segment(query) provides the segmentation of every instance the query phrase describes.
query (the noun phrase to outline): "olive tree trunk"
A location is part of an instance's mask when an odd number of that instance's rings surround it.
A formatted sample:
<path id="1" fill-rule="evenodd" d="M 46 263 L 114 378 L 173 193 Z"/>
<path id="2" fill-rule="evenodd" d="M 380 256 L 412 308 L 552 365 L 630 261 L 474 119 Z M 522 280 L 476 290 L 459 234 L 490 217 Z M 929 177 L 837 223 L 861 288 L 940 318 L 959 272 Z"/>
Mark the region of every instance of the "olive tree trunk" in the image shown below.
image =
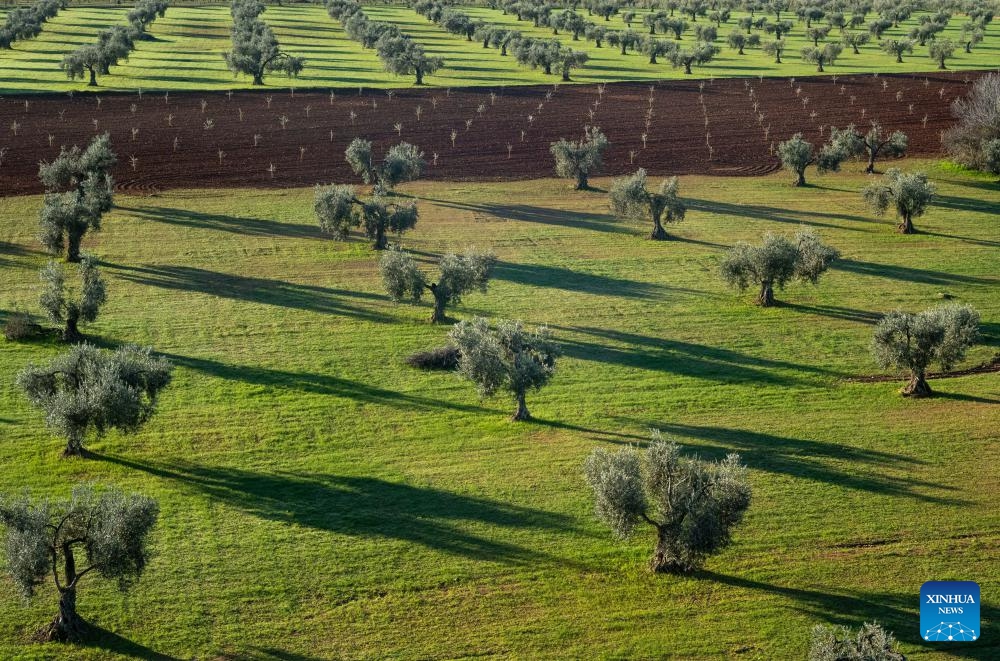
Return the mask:
<path id="1" fill-rule="evenodd" d="M 76 572 L 75 560 L 72 547 L 68 544 L 62 544 L 65 560 L 65 576 L 66 586 L 60 588 L 59 612 L 53 621 L 37 632 L 36 638 L 41 641 L 76 642 L 82 641 L 85 637 L 86 631 L 86 624 L 76 611 L 76 583 L 78 576 Z"/>
<path id="2" fill-rule="evenodd" d="M 689 569 L 680 559 L 680 554 L 672 536 L 665 526 L 657 526 L 657 542 L 655 550 L 650 560 L 650 570 L 657 573 L 681 573 Z"/>
<path id="3" fill-rule="evenodd" d="M 526 404 L 524 390 L 516 393 L 517 408 L 511 419 L 513 421 L 523 421 L 530 420 L 531 416 Z"/>
<path id="4" fill-rule="evenodd" d="M 912 215 L 907 213 L 908 214 L 904 214 L 898 227 L 898 231 L 903 234 L 911 234 L 915 233 L 915 229 L 912 220 Z"/>
<path id="5" fill-rule="evenodd" d="M 653 213 L 653 229 L 649 238 L 652 240 L 666 240 L 668 236 L 661 222 L 661 218 L 660 214 Z"/>
<path id="6" fill-rule="evenodd" d="M 69 343 L 75 343 L 79 342 L 84 338 L 78 329 L 78 313 L 71 312 L 66 316 L 65 326 L 62 333 L 62 341 Z"/>
<path id="7" fill-rule="evenodd" d="M 435 284 L 430 286 L 431 291 L 434 299 L 432 314 L 430 318 L 430 323 L 434 324 L 439 323 L 444 323 L 447 319 L 445 312 L 447 301 L 447 296 L 443 290 Z"/>
<path id="8" fill-rule="evenodd" d="M 589 187 L 588 175 L 586 172 L 578 171 L 576 175 L 576 183 L 575 190 L 587 190 Z"/>
<path id="9" fill-rule="evenodd" d="M 759 294 L 757 298 L 757 303 L 761 306 L 768 307 L 773 305 L 775 301 L 773 291 L 773 285 L 771 281 L 763 281 L 761 285 Z"/>
<path id="10" fill-rule="evenodd" d="M 72 229 L 67 232 L 67 245 L 66 262 L 77 263 L 81 261 L 80 251 L 83 235 L 83 233 Z"/>
<path id="11" fill-rule="evenodd" d="M 911 379 L 901 391 L 904 396 L 915 397 L 927 397 L 932 396 L 933 392 L 925 377 L 925 373 L 922 371 L 916 371 L 911 374 Z"/>

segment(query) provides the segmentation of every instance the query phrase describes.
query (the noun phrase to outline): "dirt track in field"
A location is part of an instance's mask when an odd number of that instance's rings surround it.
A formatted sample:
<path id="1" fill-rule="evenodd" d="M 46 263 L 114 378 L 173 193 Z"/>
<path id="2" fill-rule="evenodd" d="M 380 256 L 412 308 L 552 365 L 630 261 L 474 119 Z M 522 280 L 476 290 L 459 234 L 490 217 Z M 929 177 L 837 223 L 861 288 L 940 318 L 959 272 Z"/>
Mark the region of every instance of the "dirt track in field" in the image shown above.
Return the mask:
<path id="1" fill-rule="evenodd" d="M 652 174 L 756 175 L 776 170 L 772 147 L 799 130 L 815 144 L 823 141 L 830 125 L 842 127 L 851 122 L 864 129 L 874 119 L 890 130 L 903 130 L 910 138 L 910 156 L 929 156 L 940 152 L 940 132 L 952 123 L 949 106 L 981 73 L 941 73 L 937 74 L 821 76 L 802 79 L 737 79 L 668 81 L 653 86 L 643 83 L 609 83 L 600 95 L 597 86 L 533 86 L 490 89 L 396 91 L 391 98 L 382 90 L 323 92 L 280 91 L 227 93 L 115 94 L 108 93 L 38 96 L 0 99 L 0 192 L 5 195 L 41 192 L 37 179 L 38 161 L 55 158 L 61 145 L 84 144 L 97 132 L 110 131 L 120 161 L 114 174 L 121 190 L 145 194 L 178 187 L 289 187 L 334 182 L 357 182 L 342 158 L 346 145 L 357 135 L 373 140 L 379 153 L 401 139 L 420 146 L 429 164 L 427 178 L 439 180 L 495 180 L 549 176 L 553 174 L 549 143 L 561 137 L 576 138 L 587 124 L 599 125 L 611 140 L 602 174 L 620 174 L 642 166 Z"/>

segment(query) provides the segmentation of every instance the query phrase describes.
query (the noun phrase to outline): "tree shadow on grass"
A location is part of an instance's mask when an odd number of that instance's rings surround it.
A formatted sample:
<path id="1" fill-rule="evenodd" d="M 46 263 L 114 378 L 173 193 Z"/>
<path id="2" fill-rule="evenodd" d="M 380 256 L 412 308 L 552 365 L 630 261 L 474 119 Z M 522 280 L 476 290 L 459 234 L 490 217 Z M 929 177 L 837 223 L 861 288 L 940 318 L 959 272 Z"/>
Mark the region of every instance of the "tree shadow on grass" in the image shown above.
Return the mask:
<path id="1" fill-rule="evenodd" d="M 756 357 L 719 347 L 591 327 L 574 326 L 552 327 L 593 337 L 595 341 L 578 340 L 562 336 L 556 338 L 565 355 L 580 359 L 615 364 L 625 367 L 661 371 L 687 377 L 707 379 L 727 384 L 750 383 L 778 385 L 792 385 L 800 381 L 803 373 L 813 376 L 839 378 L 846 375 L 831 370 L 790 362 Z"/>
<path id="2" fill-rule="evenodd" d="M 867 324 L 875 324 L 883 317 L 883 313 L 866 311 L 839 306 L 825 305 L 818 305 L 812 306 L 780 301 L 776 301 L 776 307 L 787 308 L 798 312 L 823 316 L 831 318 Z"/>
<path id="3" fill-rule="evenodd" d="M 346 302 L 347 298 L 382 301 L 383 297 L 370 293 L 230 274 L 193 267 L 179 266 L 128 266 L 112 264 L 101 264 L 118 272 L 118 277 L 133 283 L 161 288 L 193 292 L 259 304 L 265 304 L 327 314 L 340 314 L 372 322 L 387 323 L 392 322 L 393 318 L 380 312 Z"/>
<path id="4" fill-rule="evenodd" d="M 870 475 L 858 470 L 859 466 L 901 465 L 912 467 L 926 462 L 908 456 L 823 441 L 800 439 L 744 430 L 713 426 L 702 426 L 654 421 L 631 421 L 649 428 L 656 428 L 667 434 L 706 441 L 712 445 L 697 445 L 697 454 L 709 459 L 720 459 L 732 452 L 738 452 L 750 468 L 877 494 L 914 498 L 924 502 L 954 505 L 965 504 L 962 500 L 917 492 L 916 488 L 955 492 L 956 488 L 912 478 L 881 475 Z M 841 469 L 826 464 L 830 462 L 850 462 L 858 466 Z"/>
<path id="5" fill-rule="evenodd" d="M 218 361 L 163 352 L 157 352 L 177 365 L 223 379 L 263 386 L 283 388 L 312 394 L 337 396 L 363 403 L 390 406 L 407 410 L 446 410 L 481 413 L 489 411 L 481 407 L 455 403 L 399 392 L 360 382 L 325 374 L 316 374 L 225 363 Z"/>
<path id="6" fill-rule="evenodd" d="M 846 221 L 870 224 L 870 219 L 855 215 L 830 213 L 747 204 L 737 204 L 691 198 L 685 198 L 689 209 L 704 212 L 713 213 L 730 217 L 745 218 L 798 225 L 805 225 L 843 230 L 858 231 L 867 231 L 866 227 L 854 227 L 820 221 L 816 219 L 826 219 L 836 221 Z"/>
<path id="7" fill-rule="evenodd" d="M 858 627 L 863 623 L 877 621 L 893 633 L 901 642 L 922 647 L 924 652 L 941 651 L 940 646 L 925 646 L 919 634 L 919 586 L 914 586 L 913 594 L 904 596 L 887 593 L 857 591 L 849 593 L 837 593 L 783 586 L 743 577 L 724 575 L 708 570 L 701 570 L 694 574 L 697 578 L 788 599 L 796 604 L 794 608 L 815 618 L 820 623 Z M 982 634 L 979 640 L 948 650 L 949 655 L 969 659 L 996 660 L 1000 654 L 1000 609 L 981 603 Z"/>
<path id="8" fill-rule="evenodd" d="M 135 218 L 187 227 L 255 236 L 300 238 L 323 238 L 323 234 L 318 226 L 282 222 L 271 220 L 190 211 L 182 209 L 163 207 L 143 207 L 137 208 L 119 207 L 119 209 L 130 212 Z"/>
<path id="9" fill-rule="evenodd" d="M 525 285 L 554 288 L 591 294 L 635 298 L 656 298 L 668 288 L 657 284 L 588 273 L 561 267 L 538 264 L 521 264 L 503 261 L 498 261 L 494 271 L 494 278 Z"/>
<path id="10" fill-rule="evenodd" d="M 4 241 L 0 241 L 0 267 L 16 266 L 16 259 L 34 256 L 41 253 L 38 251 L 32 250 L 20 245 Z"/>
<path id="11" fill-rule="evenodd" d="M 464 210 L 495 217 L 501 220 L 507 220 L 565 227 L 584 230 L 625 234 L 631 232 L 626 225 L 615 221 L 610 215 L 549 208 L 519 204 L 468 204 L 430 198 L 422 198 L 440 206 Z"/>
<path id="12" fill-rule="evenodd" d="M 244 657 L 241 653 L 241 658 L 245 658 L 248 661 L 322 661 L 321 657 L 312 656 L 280 649 L 273 647 L 254 647 L 252 651 Z"/>
<path id="13" fill-rule="evenodd" d="M 168 465 L 136 462 L 116 456 L 93 455 L 96 458 L 187 485 L 230 507 L 263 519 L 359 537 L 401 541 L 472 559 L 500 561 L 512 564 L 530 564 L 547 557 L 544 553 L 516 545 L 505 540 L 511 530 L 574 531 L 571 517 L 541 510 L 433 488 L 390 482 L 371 476 L 342 476 L 296 472 L 262 473 L 231 467 L 212 467 L 183 462 Z M 470 524 L 480 529 L 475 533 L 467 529 Z"/>
<path id="14" fill-rule="evenodd" d="M 85 622 L 85 640 L 72 646 L 86 648 L 97 648 L 113 654 L 127 657 L 157 661 L 177 661 L 178 658 L 158 652 L 140 644 L 129 640 L 115 633 L 89 622 Z"/>
<path id="15" fill-rule="evenodd" d="M 831 268 L 861 275 L 885 278 L 914 283 L 943 286 L 964 284 L 979 285 L 999 285 L 1000 281 L 996 278 L 979 277 L 894 265 L 848 259 L 838 259 L 831 264 Z"/>

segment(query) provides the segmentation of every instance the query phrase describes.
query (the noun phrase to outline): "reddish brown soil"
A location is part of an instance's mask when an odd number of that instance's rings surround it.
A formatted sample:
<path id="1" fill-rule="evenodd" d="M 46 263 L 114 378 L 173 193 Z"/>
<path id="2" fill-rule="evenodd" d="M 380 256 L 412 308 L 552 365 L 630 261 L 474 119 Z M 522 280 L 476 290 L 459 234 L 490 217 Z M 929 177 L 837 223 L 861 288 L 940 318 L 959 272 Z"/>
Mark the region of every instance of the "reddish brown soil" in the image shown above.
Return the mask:
<path id="1" fill-rule="evenodd" d="M 950 124 L 949 104 L 980 74 L 964 72 L 891 76 L 854 75 L 812 77 L 793 82 L 788 79 L 675 80 L 654 85 L 650 107 L 650 85 L 638 83 L 609 84 L 600 98 L 596 86 L 522 87 L 497 89 L 494 104 L 487 89 L 396 91 L 391 99 L 384 90 L 340 91 L 332 101 L 328 92 L 303 92 L 183 93 L 139 95 L 100 93 L 100 105 L 93 94 L 32 96 L 0 99 L 0 149 L 6 148 L 0 167 L 0 194 L 38 193 L 37 162 L 55 157 L 61 145 L 84 144 L 97 131 L 110 131 L 120 160 L 114 175 L 124 191 L 149 192 L 170 188 L 246 186 L 283 187 L 357 181 L 342 158 L 349 140 L 360 135 L 374 141 L 379 153 L 400 139 L 419 145 L 430 163 L 437 152 L 437 164 L 428 166 L 428 178 L 442 180 L 491 180 L 548 176 L 553 174 L 549 143 L 561 137 L 575 138 L 588 123 L 602 127 L 611 142 L 603 174 L 618 174 L 643 166 L 653 174 L 755 175 L 778 168 L 771 147 L 799 130 L 812 142 L 822 142 L 830 124 L 841 127 L 852 122 L 865 129 L 874 118 L 891 130 L 902 129 L 910 138 L 910 155 L 927 156 L 940 152 L 940 132 Z M 401 138 L 393 125 L 403 123 Z M 11 123 L 21 124 L 15 136 Z M 458 132 L 452 148 L 451 130 Z M 278 119 L 288 117 L 284 130 Z"/>

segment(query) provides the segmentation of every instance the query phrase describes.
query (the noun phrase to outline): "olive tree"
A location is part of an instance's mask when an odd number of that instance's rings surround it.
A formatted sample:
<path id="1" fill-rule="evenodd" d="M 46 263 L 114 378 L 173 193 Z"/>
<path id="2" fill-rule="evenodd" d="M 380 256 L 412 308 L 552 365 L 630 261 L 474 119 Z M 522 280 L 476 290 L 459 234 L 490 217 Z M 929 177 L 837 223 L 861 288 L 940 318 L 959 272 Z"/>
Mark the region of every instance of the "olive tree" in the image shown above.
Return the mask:
<path id="1" fill-rule="evenodd" d="M 339 240 L 346 240 L 352 228 L 361 227 L 366 237 L 372 241 L 374 250 L 385 250 L 388 246 L 388 233 L 394 233 L 400 236 L 404 232 L 413 228 L 418 220 L 418 211 L 415 202 L 399 204 L 386 202 L 382 196 L 376 195 L 366 200 L 357 197 L 353 187 L 346 185 L 335 185 L 327 187 L 316 186 L 314 208 L 321 230 Z"/>
<path id="2" fill-rule="evenodd" d="M 137 430 L 154 414 L 158 395 L 170 383 L 172 366 L 165 358 L 154 357 L 149 349 L 130 345 L 108 352 L 86 343 L 75 345 L 67 352 L 57 357 L 48 365 L 38 366 L 31 364 L 18 374 L 17 381 L 32 405 L 44 411 L 48 428 L 66 439 L 65 456 L 84 456 L 83 441 L 91 429 L 99 436 L 110 428 L 130 433 Z"/>
<path id="3" fill-rule="evenodd" d="M 942 70 L 947 69 L 946 64 L 946 60 L 954 55 L 956 48 L 955 43 L 950 39 L 936 39 L 929 45 L 929 57 L 938 64 L 938 69 Z"/>
<path id="4" fill-rule="evenodd" d="M 422 174 L 426 164 L 423 158 L 423 153 L 415 146 L 406 142 L 402 142 L 389 148 L 381 163 L 376 163 L 371 141 L 360 138 L 354 138 L 345 151 L 345 159 L 354 173 L 360 176 L 365 184 L 373 185 L 373 192 L 377 195 L 390 194 L 396 185 L 418 179 Z"/>
<path id="5" fill-rule="evenodd" d="M 987 172 L 994 175 L 1000 175 L 1000 139 L 995 139 L 984 143 L 983 150 L 983 169 Z"/>
<path id="6" fill-rule="evenodd" d="M 876 160 L 879 156 L 898 157 L 904 155 L 908 146 L 908 138 L 906 134 L 898 130 L 891 133 L 886 132 L 877 121 L 872 121 L 870 130 L 863 135 L 851 124 L 846 128 L 841 130 L 834 127 L 830 127 L 830 143 L 838 147 L 848 156 L 857 156 L 866 155 L 868 160 L 865 172 L 869 174 L 874 173 Z"/>
<path id="7" fill-rule="evenodd" d="M 896 57 L 896 63 L 903 63 L 902 55 L 905 53 L 912 53 L 914 44 L 914 41 L 909 39 L 884 39 L 880 45 L 883 51 Z"/>
<path id="8" fill-rule="evenodd" d="M 677 48 L 676 44 L 672 41 L 661 39 L 649 38 L 644 40 L 641 49 L 642 53 L 649 56 L 649 64 L 658 64 L 657 58 L 663 56 L 667 56 Z"/>
<path id="9" fill-rule="evenodd" d="M 906 661 L 906 657 L 898 651 L 898 646 L 892 633 L 887 631 L 876 623 L 864 623 L 856 633 L 844 626 L 832 627 L 818 625 L 813 629 L 808 661 Z"/>
<path id="10" fill-rule="evenodd" d="M 59 595 L 59 610 L 53 621 L 37 633 L 37 638 L 48 641 L 79 642 L 87 637 L 88 627 L 77 611 L 77 591 L 83 578 L 89 575 L 115 581 L 120 591 L 125 592 L 139 580 L 150 560 L 149 535 L 157 520 L 159 509 L 155 500 L 136 494 L 127 495 L 115 489 L 98 491 L 90 487 L 76 487 L 68 500 L 51 502 L 47 498 L 33 503 L 28 497 L 14 498 L 6 497 L 0 500 L 0 523 L 5 529 L 6 569 L 16 587 L 26 598 L 33 596 L 36 589 L 51 579 Z"/>
<path id="11" fill-rule="evenodd" d="M 865 201 L 876 216 L 881 216 L 891 207 L 895 208 L 899 223 L 897 227 L 900 233 L 911 234 L 915 232 L 913 218 L 922 216 L 934 199 L 936 192 L 935 186 L 929 182 L 925 173 L 920 172 L 908 173 L 893 168 L 886 171 L 882 181 L 870 184 L 861 192 Z"/>
<path id="12" fill-rule="evenodd" d="M 51 253 L 59 253 L 66 248 L 66 260 L 70 262 L 80 262 L 80 248 L 83 237 L 89 230 L 100 231 L 102 215 L 111 209 L 113 202 L 113 181 L 109 173 L 118 160 L 110 147 L 110 135 L 106 133 L 94 138 L 84 151 L 75 146 L 69 149 L 62 148 L 58 157 L 50 163 L 42 162 L 39 167 L 39 177 L 46 191 L 40 216 L 40 240 Z"/>
<path id="13" fill-rule="evenodd" d="M 747 471 L 738 454 L 731 454 L 721 461 L 713 462 L 683 456 L 677 443 L 654 431 L 651 444 L 643 451 L 630 447 L 612 453 L 600 447 L 592 451 L 584 465 L 585 478 L 593 491 L 596 515 L 609 526 L 617 538 L 630 538 L 642 521 L 656 530 L 656 547 L 650 562 L 650 569 L 655 572 L 685 573 L 699 568 L 707 557 L 729 545 L 733 530 L 741 521 L 751 502 L 752 491 L 747 478 Z"/>
<path id="14" fill-rule="evenodd" d="M 528 390 L 540 389 L 552 379 L 560 351 L 546 326 L 529 332 L 520 321 L 498 320 L 492 327 L 486 318 L 477 317 L 469 321 L 461 321 L 453 327 L 449 337 L 460 353 L 458 373 L 473 383 L 482 397 L 490 397 L 502 390 L 508 391 L 516 401 L 516 409 L 511 420 L 522 421 L 531 419 L 525 400 Z"/>
<path id="15" fill-rule="evenodd" d="M 868 33 L 860 32 L 845 32 L 842 36 L 842 42 L 844 45 L 852 48 L 854 54 L 860 54 L 859 48 L 870 41 L 870 36 Z"/>
<path id="16" fill-rule="evenodd" d="M 252 76 L 252 85 L 263 85 L 265 73 L 279 71 L 290 77 L 297 77 L 304 67 L 305 62 L 303 58 L 289 55 L 280 48 L 276 37 L 270 27 L 258 17 L 264 10 L 264 4 L 254 0 L 239 0 L 232 3 L 231 11 L 234 21 L 231 33 L 232 49 L 222 55 L 229 69 L 236 75 L 242 74 Z"/>
<path id="17" fill-rule="evenodd" d="M 872 339 L 871 350 L 877 363 L 884 368 L 892 367 L 909 371 L 910 379 L 901 392 L 906 396 L 923 397 L 932 395 L 932 391 L 926 379 L 928 366 L 936 362 L 946 371 L 963 360 L 967 349 L 978 340 L 980 315 L 971 306 L 950 304 L 937 307 L 913 314 L 897 310 L 889 313 L 878 322 Z"/>
<path id="18" fill-rule="evenodd" d="M 973 47 L 982 42 L 985 35 L 984 27 L 981 24 L 971 21 L 963 25 L 960 35 L 960 42 L 963 46 L 966 53 L 972 53 Z"/>
<path id="19" fill-rule="evenodd" d="M 598 126 L 584 128 L 584 136 L 579 141 L 571 141 L 563 139 L 550 144 L 550 151 L 555 160 L 555 170 L 557 175 L 564 178 L 571 178 L 576 180 L 575 190 L 585 190 L 589 188 L 588 178 L 603 166 L 603 155 L 609 143 L 606 137 Z"/>
<path id="20" fill-rule="evenodd" d="M 957 123 L 943 133 L 943 143 L 950 157 L 967 167 L 989 171 L 991 156 L 996 152 L 989 146 L 1000 139 L 1000 105 L 996 101 L 1000 96 L 1000 74 L 991 73 L 976 80 L 967 95 L 956 100 L 952 105 L 952 114 L 957 118 Z"/>
<path id="21" fill-rule="evenodd" d="M 719 47 L 709 42 L 703 42 L 690 49 L 677 49 L 668 54 L 668 58 L 674 68 L 684 66 L 684 74 L 692 74 L 692 66 L 696 64 L 700 65 L 710 62 L 720 51 Z"/>
<path id="22" fill-rule="evenodd" d="M 756 34 L 745 34 L 738 30 L 734 30 L 728 37 L 728 43 L 731 48 L 737 50 L 738 55 L 745 55 L 745 48 L 750 48 L 759 47 L 761 43 L 760 36 Z"/>
<path id="23" fill-rule="evenodd" d="M 782 63 L 781 57 L 785 50 L 786 44 L 785 39 L 776 39 L 764 43 L 762 50 L 766 54 L 775 56 L 775 63 L 780 64 Z"/>
<path id="24" fill-rule="evenodd" d="M 89 75 L 88 86 L 98 86 L 97 75 L 101 71 L 106 56 L 98 44 L 83 44 L 65 55 L 60 63 L 60 67 L 71 81 Z"/>
<path id="25" fill-rule="evenodd" d="M 824 72 L 824 66 L 833 64 L 841 54 L 843 48 L 841 44 L 835 43 L 826 43 L 822 48 L 818 47 L 806 47 L 802 49 L 801 54 L 804 61 L 817 65 L 817 72 Z"/>
<path id="26" fill-rule="evenodd" d="M 424 76 L 433 74 L 444 66 L 444 59 L 426 55 L 423 46 L 404 35 L 387 33 L 381 37 L 376 44 L 376 49 L 386 71 L 395 75 L 415 76 L 415 85 L 424 85 Z"/>
<path id="27" fill-rule="evenodd" d="M 740 242 L 733 246 L 721 264 L 721 275 L 728 284 L 742 291 L 754 286 L 759 287 L 756 304 L 766 307 L 775 304 L 773 288 L 783 289 L 788 282 L 795 279 L 815 284 L 831 263 L 839 257 L 839 251 L 822 243 L 818 234 L 811 230 L 800 230 L 793 241 L 781 235 L 766 233 L 761 244 L 756 246 L 745 242 Z"/>
<path id="28" fill-rule="evenodd" d="M 105 285 L 93 257 L 84 256 L 78 266 L 80 283 L 78 288 L 67 288 L 64 268 L 52 260 L 40 272 L 43 288 L 40 298 L 40 304 L 51 322 L 64 324 L 62 339 L 67 342 L 77 342 L 83 339 L 78 327 L 79 322 L 93 322 L 97 318 L 100 308 L 106 301 L 106 292 Z"/>
<path id="29" fill-rule="evenodd" d="M 784 168 L 796 173 L 795 186 L 806 186 L 805 171 L 808 166 L 815 165 L 818 172 L 822 173 L 839 170 L 841 164 L 847 156 L 839 146 L 831 143 L 824 145 L 818 153 L 810 143 L 802 138 L 802 133 L 796 133 L 793 137 L 778 144 L 778 154 Z"/>
<path id="30" fill-rule="evenodd" d="M 677 176 L 664 179 L 656 192 L 647 189 L 647 174 L 645 169 L 639 168 L 634 174 L 615 179 L 612 184 L 609 196 L 611 209 L 617 218 L 631 220 L 652 220 L 653 227 L 649 238 L 653 240 L 664 240 L 669 238 L 663 226 L 663 222 L 671 223 L 683 221 L 687 207 L 678 195 L 679 182 Z"/>
<path id="31" fill-rule="evenodd" d="M 464 295 L 476 290 L 485 292 L 496 260 L 494 253 L 470 251 L 463 255 L 445 254 L 438 263 L 438 273 L 434 281 L 420 270 L 412 254 L 399 250 L 389 250 L 380 259 L 380 270 L 385 288 L 393 302 L 406 301 L 419 302 L 425 291 L 429 291 L 434 299 L 433 310 L 430 319 L 430 323 L 440 323 L 446 321 L 446 309 L 449 305 L 458 304 Z"/>

